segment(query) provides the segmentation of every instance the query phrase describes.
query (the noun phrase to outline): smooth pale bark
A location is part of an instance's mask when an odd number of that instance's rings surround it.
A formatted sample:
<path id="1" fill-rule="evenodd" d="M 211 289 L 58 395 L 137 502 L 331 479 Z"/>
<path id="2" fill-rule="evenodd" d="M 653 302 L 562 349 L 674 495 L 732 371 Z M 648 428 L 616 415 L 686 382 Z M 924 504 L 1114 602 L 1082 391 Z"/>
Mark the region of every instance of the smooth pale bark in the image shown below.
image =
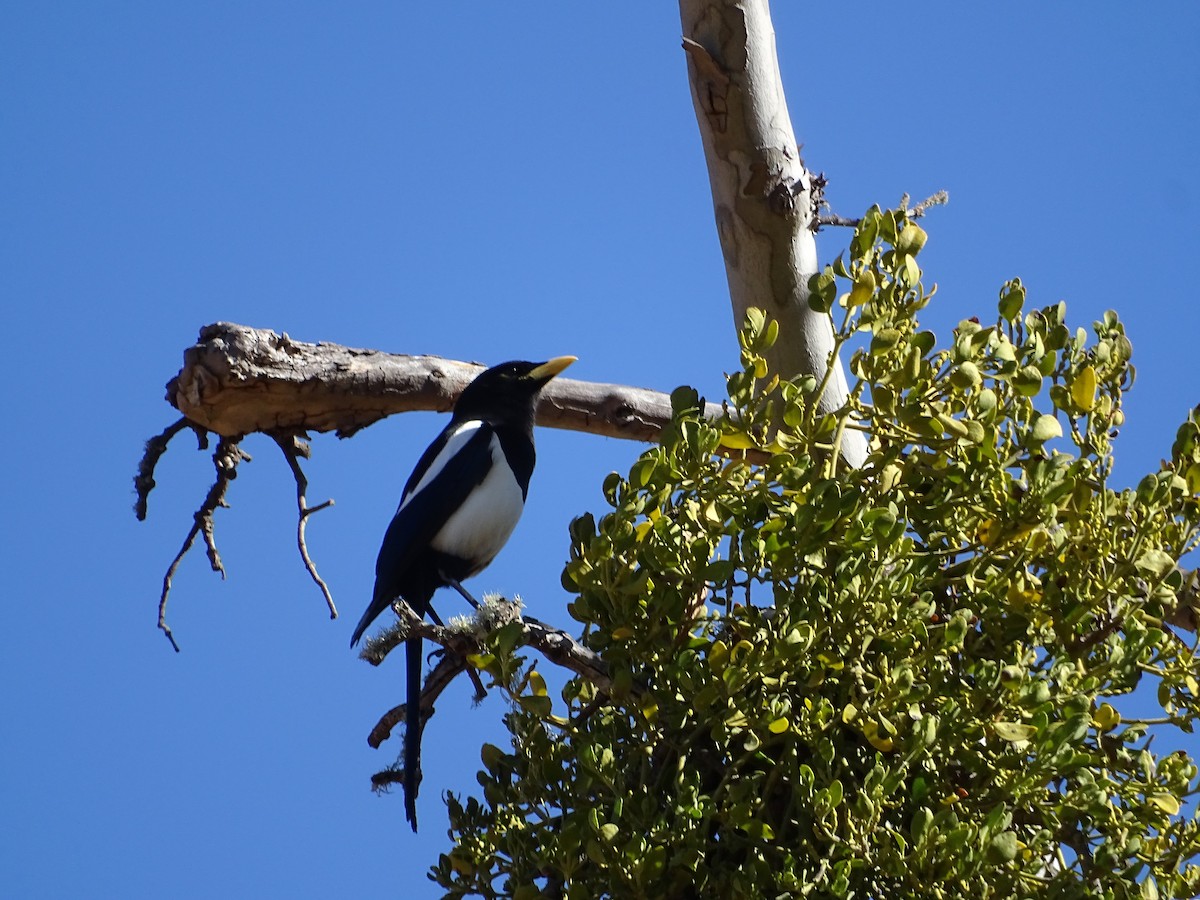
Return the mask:
<path id="1" fill-rule="evenodd" d="M 689 78 L 708 168 L 717 230 L 725 262 L 735 325 L 739 329 L 749 308 L 761 308 L 780 324 L 780 338 L 767 356 L 772 371 L 784 378 L 807 374 L 823 379 L 834 344 L 834 333 L 827 316 L 809 310 L 807 280 L 819 270 L 812 226 L 815 214 L 811 176 L 802 161 L 785 100 L 767 0 L 681 0 L 680 6 Z M 836 361 L 819 405 L 822 413 L 838 409 L 847 397 L 847 385 L 840 361 Z M 844 436 L 841 453 L 847 462 L 859 466 L 867 453 L 862 435 L 851 431 Z"/>

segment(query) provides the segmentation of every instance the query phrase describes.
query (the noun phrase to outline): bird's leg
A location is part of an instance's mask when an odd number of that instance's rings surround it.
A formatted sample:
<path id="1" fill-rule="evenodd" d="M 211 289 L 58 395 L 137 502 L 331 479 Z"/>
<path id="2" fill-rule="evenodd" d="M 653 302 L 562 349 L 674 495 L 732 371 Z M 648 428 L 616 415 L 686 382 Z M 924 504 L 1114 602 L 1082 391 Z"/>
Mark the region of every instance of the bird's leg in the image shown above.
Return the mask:
<path id="1" fill-rule="evenodd" d="M 477 672 L 471 663 L 467 660 L 465 669 L 474 686 L 475 692 L 474 700 L 477 704 L 482 702 L 487 696 L 487 692 Z M 431 606 L 428 611 L 431 620 L 440 627 L 445 627 L 443 622 Z"/>
<path id="2" fill-rule="evenodd" d="M 449 586 L 453 587 L 471 606 L 477 610 L 480 608 L 480 604 L 462 585 L 458 580 L 448 577 L 443 573 L 439 573 Z"/>

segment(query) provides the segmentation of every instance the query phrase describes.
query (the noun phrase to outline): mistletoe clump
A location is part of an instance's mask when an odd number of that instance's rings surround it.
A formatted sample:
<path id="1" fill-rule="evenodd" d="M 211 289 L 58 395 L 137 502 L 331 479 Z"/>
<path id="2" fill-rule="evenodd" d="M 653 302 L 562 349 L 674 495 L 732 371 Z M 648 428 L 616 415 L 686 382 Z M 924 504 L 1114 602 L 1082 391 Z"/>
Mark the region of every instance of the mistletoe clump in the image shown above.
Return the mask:
<path id="1" fill-rule="evenodd" d="M 1193 897 L 1200 889 L 1197 763 L 1184 753 L 1156 752 L 1155 735 L 1192 730 L 1200 707 L 1195 634 L 1178 627 L 1181 605 L 1195 601 L 1177 564 L 1200 538 L 1200 413 L 1181 426 L 1170 460 L 1131 489 L 1112 484 L 1113 440 L 1123 423 L 1122 398 L 1132 382 L 1131 345 L 1116 314 L 1108 313 L 1088 331 L 1068 328 L 1064 304 L 1025 312 L 1026 289 L 1016 279 L 1003 287 L 994 319 L 962 321 L 943 345 L 916 318 L 930 300 L 917 259 L 927 237 L 905 212 L 871 209 L 858 226 L 847 256 L 812 279 L 810 305 L 832 317 L 838 352 L 867 336 L 850 361 L 851 393 L 840 411 L 818 412 L 818 379 L 779 380 L 763 360 L 778 331 L 764 315 L 751 313 L 742 332 L 742 369 L 729 376 L 728 416 L 710 421 L 694 390 L 676 390 L 672 424 L 624 477 L 613 473 L 603 485 L 610 512 L 575 520 L 563 580 L 586 643 L 609 667 L 606 685 L 573 677 L 553 700 L 542 677 L 521 676 L 503 648 L 487 662 L 512 690 L 511 748 L 483 747 L 480 798 L 450 799 L 453 847 L 430 874 L 451 896 L 935 898 Z M 843 466 L 838 449 L 847 430 L 863 431 L 872 449 L 860 469 Z"/>

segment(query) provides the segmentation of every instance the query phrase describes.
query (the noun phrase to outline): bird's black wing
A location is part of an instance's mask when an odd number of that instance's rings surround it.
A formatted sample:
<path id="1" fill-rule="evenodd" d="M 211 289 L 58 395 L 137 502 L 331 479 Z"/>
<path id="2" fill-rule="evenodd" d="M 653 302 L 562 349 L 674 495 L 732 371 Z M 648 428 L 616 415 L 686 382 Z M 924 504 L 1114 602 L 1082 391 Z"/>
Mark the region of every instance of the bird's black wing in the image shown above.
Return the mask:
<path id="1" fill-rule="evenodd" d="M 364 631 L 396 598 L 418 586 L 405 583 L 416 560 L 428 550 L 430 542 L 476 486 L 484 480 L 493 465 L 492 443 L 495 433 L 489 424 L 471 422 L 452 425 L 426 450 L 406 485 L 403 499 L 385 534 L 376 563 L 376 578 L 372 601 L 354 631 L 351 644 L 356 644 Z M 428 597 L 414 598 L 415 603 L 427 602 Z"/>

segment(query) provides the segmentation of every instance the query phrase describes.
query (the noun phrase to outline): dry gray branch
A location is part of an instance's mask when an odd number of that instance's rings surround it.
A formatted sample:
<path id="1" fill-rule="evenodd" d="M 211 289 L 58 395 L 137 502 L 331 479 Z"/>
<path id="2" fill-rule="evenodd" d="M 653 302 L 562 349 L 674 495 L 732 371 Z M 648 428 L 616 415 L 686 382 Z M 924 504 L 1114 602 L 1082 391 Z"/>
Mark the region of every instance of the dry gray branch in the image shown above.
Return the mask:
<path id="1" fill-rule="evenodd" d="M 191 547 L 198 534 L 203 535 L 212 569 L 225 577 L 225 571 L 215 543 L 213 516 L 217 507 L 228 507 L 225 497 L 230 483 L 236 477 L 238 463 L 251 460 L 251 456 L 242 450 L 237 437 L 222 437 L 213 455 L 213 460 L 216 473 L 214 481 L 205 499 L 193 517 L 193 524 L 177 554 L 165 573 L 158 611 L 158 627 L 162 630 L 177 653 L 180 649 L 165 619 L 166 609 L 174 575 L 180 563 Z"/>
<path id="2" fill-rule="evenodd" d="M 601 691 L 607 691 L 611 685 L 607 667 L 597 654 L 582 645 L 569 633 L 529 617 L 521 617 L 519 603 L 499 598 L 486 599 L 482 611 L 486 617 L 481 626 L 481 631 L 489 631 L 509 622 L 520 622 L 522 632 L 516 646 L 528 646 L 542 654 L 546 659 L 590 681 Z M 428 640 L 444 648 L 451 654 L 462 657 L 485 652 L 482 634 L 472 629 L 442 626 L 421 619 L 402 601 L 392 605 L 400 619 L 380 635 L 366 641 L 360 656 L 373 665 L 379 665 L 391 651 L 411 637 Z"/>
<path id="3" fill-rule="evenodd" d="M 136 499 L 134 508 L 136 517 L 139 521 L 145 521 L 148 510 L 148 498 L 156 483 L 153 476 L 159 459 L 166 451 L 171 440 L 185 427 L 189 427 L 196 433 L 200 451 L 208 448 L 208 432 L 183 416 L 159 434 L 146 441 L 143 455 L 134 479 Z"/>
<path id="4" fill-rule="evenodd" d="M 948 191 L 940 190 L 911 208 L 908 207 L 909 197 L 906 193 L 902 198 L 900 206 L 906 209 L 910 218 L 921 218 L 933 207 L 947 204 L 949 200 Z M 831 212 L 816 215 L 814 219 L 814 225 L 818 228 L 822 226 L 847 227 L 857 227 L 862 218 L 848 218 Z M 823 188 L 824 182 L 822 177 L 821 182 Z M 826 205 L 822 199 L 822 205 Z"/>
<path id="5" fill-rule="evenodd" d="M 435 703 L 454 678 L 465 671 L 470 671 L 466 659 L 458 654 L 446 651 L 427 677 L 423 685 L 420 699 L 422 722 L 428 719 L 434 712 Z M 378 749 L 391 735 L 393 728 L 405 720 L 406 704 L 399 704 L 384 714 L 368 736 L 367 743 L 374 749 Z"/>
<path id="6" fill-rule="evenodd" d="M 297 533 L 297 545 L 304 565 L 310 576 L 320 589 L 327 604 L 331 619 L 336 619 L 338 615 L 331 593 L 326 583 L 319 574 L 309 554 L 306 541 L 306 527 L 308 519 L 311 515 L 335 504 L 332 498 L 310 509 L 307 505 L 306 495 L 308 483 L 299 462 L 299 457 L 310 458 L 310 447 L 307 441 L 295 434 L 275 433 L 271 435 L 282 451 L 293 474 L 296 486 L 298 514 Z"/>
<path id="7" fill-rule="evenodd" d="M 197 344 L 185 351 L 183 368 L 167 387 L 167 400 L 192 422 L 218 434 L 229 435 L 257 432 L 334 432 L 343 438 L 389 415 L 409 411 L 448 411 L 463 388 L 484 366 L 429 356 L 400 355 L 327 343 L 303 343 L 268 330 L 229 323 L 218 323 L 202 327 Z M 665 393 L 621 385 L 586 382 L 559 377 L 542 392 L 537 424 L 641 441 L 654 441 L 671 416 L 670 397 Z M 719 404 L 709 403 L 705 413 L 715 418 L 723 412 Z"/>
<path id="8" fill-rule="evenodd" d="M 399 620 L 380 635 L 366 642 L 359 656 L 374 665 L 380 665 L 391 651 L 411 638 L 426 639 L 444 648 L 442 658 L 426 678 L 420 694 L 420 732 L 435 711 L 435 703 L 452 680 L 463 672 L 476 675 L 468 660 L 469 655 L 487 652 L 484 643 L 487 633 L 515 621 L 521 625 L 521 634 L 516 646 L 529 646 L 539 651 L 546 659 L 589 680 L 603 693 L 607 693 L 611 685 L 606 664 L 592 651 L 584 647 L 568 633 L 531 618 L 521 618 L 520 603 L 490 596 L 467 626 L 450 627 L 425 621 L 401 601 L 392 605 Z M 395 727 L 406 719 L 407 705 L 399 704 L 383 715 L 368 735 L 368 744 L 376 749 L 390 737 Z M 403 763 L 398 763 L 372 776 L 373 790 L 383 791 L 404 779 Z M 405 740 L 415 739 L 406 733 Z M 634 693 L 641 691 L 635 686 Z"/>

